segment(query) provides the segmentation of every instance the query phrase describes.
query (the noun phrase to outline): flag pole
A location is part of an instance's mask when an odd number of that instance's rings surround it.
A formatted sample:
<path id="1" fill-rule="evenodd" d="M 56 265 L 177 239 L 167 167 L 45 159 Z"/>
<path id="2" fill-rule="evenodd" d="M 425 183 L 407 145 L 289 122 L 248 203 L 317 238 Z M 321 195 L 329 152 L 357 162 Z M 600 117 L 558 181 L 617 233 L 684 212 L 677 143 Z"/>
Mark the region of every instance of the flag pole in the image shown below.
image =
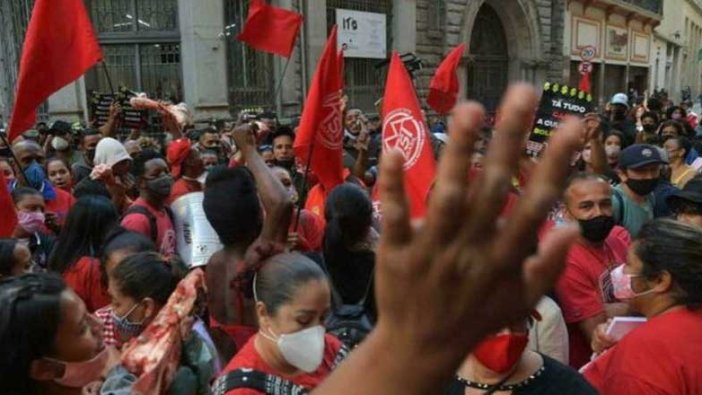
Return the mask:
<path id="1" fill-rule="evenodd" d="M 316 140 L 317 129 L 316 128 L 312 144 L 311 143 L 309 147 L 309 151 L 305 166 L 303 178 L 303 192 L 300 197 L 304 196 L 307 197 L 308 187 L 308 180 L 311 163 L 313 152 L 314 145 L 314 140 Z M 304 205 L 300 204 L 297 209 L 294 230 L 294 232 L 297 232 L 301 216 L 301 211 Z"/>
<path id="2" fill-rule="evenodd" d="M 105 61 L 104 60 L 100 63 L 102 63 L 103 68 L 106 79 L 110 90 L 113 95 L 115 94 L 115 92 L 109 72 Z"/>

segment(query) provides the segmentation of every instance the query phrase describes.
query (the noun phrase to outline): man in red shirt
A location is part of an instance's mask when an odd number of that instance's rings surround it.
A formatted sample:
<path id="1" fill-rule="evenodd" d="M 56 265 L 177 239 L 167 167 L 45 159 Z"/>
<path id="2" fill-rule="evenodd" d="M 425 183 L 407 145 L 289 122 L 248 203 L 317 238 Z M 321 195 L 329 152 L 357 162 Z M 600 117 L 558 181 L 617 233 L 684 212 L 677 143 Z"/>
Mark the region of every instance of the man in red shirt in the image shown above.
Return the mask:
<path id="1" fill-rule="evenodd" d="M 193 192 L 199 192 L 203 190 L 204 178 L 206 175 L 204 166 L 200 152 L 193 147 L 189 139 L 185 138 L 181 138 L 174 141 L 168 146 L 167 153 L 167 159 L 171 170 L 171 174 L 177 179 L 174 184 L 168 201 L 171 203 L 183 195 Z"/>
<path id="2" fill-rule="evenodd" d="M 127 209 L 121 223 L 124 228 L 143 234 L 153 241 L 162 255 L 170 256 L 176 253 L 176 238 L 173 221 L 169 210 L 166 206 L 166 202 L 170 195 L 173 184 L 173 179 L 169 172 L 166 162 L 162 156 L 151 150 L 145 150 L 135 158 L 133 166 L 140 192 L 139 198 Z"/>
<path id="3" fill-rule="evenodd" d="M 606 180 L 597 175 L 585 173 L 581 173 L 572 177 L 564 194 L 564 218 L 568 221 L 577 221 L 581 228 L 581 235 L 578 240 L 571 248 L 567 257 L 564 271 L 556 286 L 556 292 L 569 332 L 570 354 L 570 366 L 578 368 L 588 361 L 592 353 L 590 345 L 592 333 L 598 324 L 605 322 L 608 317 L 627 314 L 627 307 L 614 298 L 609 273 L 618 265 L 626 261 L 627 251 L 630 241 L 628 233 L 622 228 L 614 225 L 612 209 L 612 188 Z"/>

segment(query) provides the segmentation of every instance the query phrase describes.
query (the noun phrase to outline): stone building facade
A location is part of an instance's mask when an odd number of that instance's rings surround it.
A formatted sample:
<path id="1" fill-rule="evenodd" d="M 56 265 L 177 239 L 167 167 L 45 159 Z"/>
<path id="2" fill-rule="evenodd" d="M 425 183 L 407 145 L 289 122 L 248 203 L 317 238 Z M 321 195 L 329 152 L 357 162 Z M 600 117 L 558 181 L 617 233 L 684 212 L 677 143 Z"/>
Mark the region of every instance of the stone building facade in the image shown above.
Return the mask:
<path id="1" fill-rule="evenodd" d="M 284 117 L 299 114 L 317 63 L 338 8 L 384 14 L 387 22 L 387 56 L 393 48 L 402 54 L 411 53 L 421 60 L 422 68 L 414 73 L 417 90 L 423 104 L 431 77 L 444 55 L 461 42 L 468 48 L 459 65 L 460 96 L 479 100 L 493 111 L 508 82 L 525 79 L 538 85 L 547 80 L 563 80 L 565 67 L 563 49 L 565 0 L 269 0 L 271 4 L 300 12 L 306 20 L 289 63 L 282 58 L 253 51 L 234 39 L 246 17 L 249 0 L 119 0 L 86 0 L 105 54 L 106 64 L 114 85 L 126 85 L 131 89 L 188 103 L 200 120 L 235 116 L 241 110 L 267 108 L 278 112 Z M 380 59 L 346 58 L 346 82 L 351 104 L 372 113 L 377 111 L 373 103 L 382 96 L 386 68 Z M 103 68 L 97 68 L 48 99 L 50 116 L 85 119 L 88 90 L 107 91 L 108 85 Z M 6 80 L 4 93 L 7 101 L 11 102 L 11 85 L 15 82 Z M 0 106 L 0 112 L 7 116 L 10 108 Z M 0 55 L 8 50 L 0 43 Z"/>

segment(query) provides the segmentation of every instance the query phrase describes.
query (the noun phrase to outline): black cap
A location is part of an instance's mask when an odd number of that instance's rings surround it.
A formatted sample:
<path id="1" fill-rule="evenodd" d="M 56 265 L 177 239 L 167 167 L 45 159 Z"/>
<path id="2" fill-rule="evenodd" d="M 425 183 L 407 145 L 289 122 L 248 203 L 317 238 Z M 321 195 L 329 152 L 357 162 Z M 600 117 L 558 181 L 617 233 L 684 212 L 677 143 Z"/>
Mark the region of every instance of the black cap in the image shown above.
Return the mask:
<path id="1" fill-rule="evenodd" d="M 702 176 L 696 176 L 696 177 L 687 182 L 687 183 L 682 190 L 676 190 L 670 194 L 666 199 L 666 203 L 674 212 L 676 207 L 682 203 L 688 202 L 693 204 L 702 205 Z"/>
<path id="2" fill-rule="evenodd" d="M 661 150 L 655 146 L 647 144 L 634 144 L 622 150 L 619 160 L 619 167 L 622 169 L 637 169 L 652 164 L 664 164 L 669 162 L 662 156 Z"/>
<path id="3" fill-rule="evenodd" d="M 61 120 L 57 120 L 50 125 L 49 131 L 55 134 L 66 134 L 71 133 L 72 129 L 71 125 L 67 122 Z"/>

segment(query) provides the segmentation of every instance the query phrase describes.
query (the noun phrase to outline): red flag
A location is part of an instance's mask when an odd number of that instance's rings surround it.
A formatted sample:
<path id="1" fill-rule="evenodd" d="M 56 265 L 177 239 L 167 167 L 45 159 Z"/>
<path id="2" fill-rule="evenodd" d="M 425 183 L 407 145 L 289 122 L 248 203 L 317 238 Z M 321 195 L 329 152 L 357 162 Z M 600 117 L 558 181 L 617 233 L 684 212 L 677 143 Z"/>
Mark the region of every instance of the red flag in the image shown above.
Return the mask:
<path id="1" fill-rule="evenodd" d="M 9 192 L 6 179 L 2 171 L 0 174 L 0 238 L 6 238 L 11 237 L 17 225 L 17 215 L 14 208 L 15 206 Z"/>
<path id="2" fill-rule="evenodd" d="M 303 20 L 302 15 L 282 8 L 270 6 L 263 0 L 251 0 L 248 15 L 242 31 L 237 37 L 237 39 L 246 43 L 255 49 L 276 54 L 284 57 L 289 58 L 293 50 L 298 33 Z"/>
<path id="3" fill-rule="evenodd" d="M 383 102 L 383 124 L 382 128 L 383 150 L 396 149 L 401 151 L 405 159 L 405 184 L 411 205 L 411 212 L 412 218 L 419 218 L 423 216 L 426 210 L 426 201 L 429 190 L 434 179 L 435 169 L 435 163 L 430 141 L 428 129 L 420 111 L 420 106 L 411 79 L 398 54 L 394 50 L 388 73 Z"/>
<path id="4" fill-rule="evenodd" d="M 343 182 L 342 169 L 342 156 L 343 134 L 341 106 L 341 92 L 343 85 L 338 54 L 336 50 L 337 27 L 334 26 L 328 39 L 316 69 L 308 95 L 304 106 L 294 144 L 294 148 L 297 158 L 306 164 L 309 159 L 310 149 L 312 153 L 310 164 L 311 170 L 318 176 L 327 193 L 335 186 Z"/>
<path id="5" fill-rule="evenodd" d="M 37 0 L 33 9 L 24 42 L 20 64 L 15 103 L 10 123 L 9 140 L 11 141 L 32 126 L 36 119 L 36 108 L 53 93 L 78 78 L 94 65 L 101 60 L 103 56 L 91 23 L 82 0 Z"/>
<path id="6" fill-rule="evenodd" d="M 427 104 L 433 109 L 441 114 L 449 113 L 456 103 L 459 87 L 456 72 L 460 60 L 465 48 L 465 44 L 461 44 L 450 52 L 438 67 L 430 83 Z"/>
<path id="7" fill-rule="evenodd" d="M 579 84 L 579 90 L 583 91 L 587 93 L 590 93 L 591 89 L 591 84 L 590 77 L 591 73 L 583 73 L 582 75 L 581 73 L 581 78 Z"/>

